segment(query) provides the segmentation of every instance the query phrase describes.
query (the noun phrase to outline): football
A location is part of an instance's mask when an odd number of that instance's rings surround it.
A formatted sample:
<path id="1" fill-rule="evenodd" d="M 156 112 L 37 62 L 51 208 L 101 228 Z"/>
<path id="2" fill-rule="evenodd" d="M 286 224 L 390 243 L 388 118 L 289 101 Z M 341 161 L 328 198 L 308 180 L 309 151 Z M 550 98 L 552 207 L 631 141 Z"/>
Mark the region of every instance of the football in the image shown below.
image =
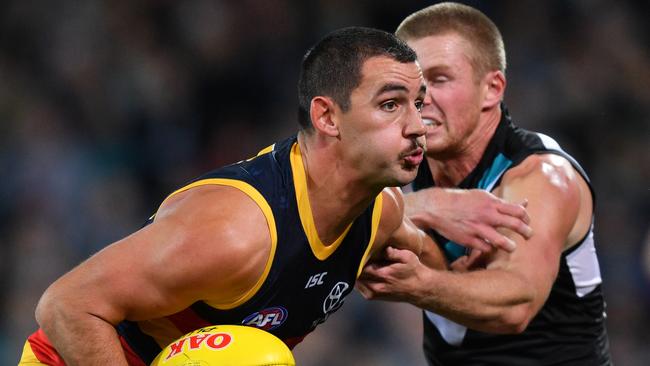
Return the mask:
<path id="1" fill-rule="evenodd" d="M 259 365 L 272 366 L 295 366 L 295 361 L 291 352 L 284 342 L 272 334 L 254 327 L 234 325 L 218 325 L 198 329 L 179 338 L 164 348 L 151 364 L 151 366 L 255 366 Z"/>

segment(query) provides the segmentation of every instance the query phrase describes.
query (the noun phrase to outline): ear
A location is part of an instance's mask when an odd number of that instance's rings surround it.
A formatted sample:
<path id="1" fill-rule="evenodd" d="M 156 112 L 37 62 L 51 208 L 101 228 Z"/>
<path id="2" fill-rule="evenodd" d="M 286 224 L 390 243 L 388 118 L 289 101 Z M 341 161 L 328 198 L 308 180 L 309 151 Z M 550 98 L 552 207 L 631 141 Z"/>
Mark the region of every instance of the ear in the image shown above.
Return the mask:
<path id="1" fill-rule="evenodd" d="M 499 105 L 503 98 L 505 92 L 506 84 L 506 79 L 504 74 L 500 71 L 493 71 L 488 73 L 485 77 L 486 86 L 487 90 L 483 102 L 482 109 L 490 109 L 494 107 Z"/>
<path id="2" fill-rule="evenodd" d="M 335 137 L 339 135 L 338 122 L 337 124 L 335 102 L 330 98 L 322 96 L 317 96 L 312 99 L 310 106 L 310 116 L 312 124 L 315 130 L 319 131 L 325 135 Z"/>

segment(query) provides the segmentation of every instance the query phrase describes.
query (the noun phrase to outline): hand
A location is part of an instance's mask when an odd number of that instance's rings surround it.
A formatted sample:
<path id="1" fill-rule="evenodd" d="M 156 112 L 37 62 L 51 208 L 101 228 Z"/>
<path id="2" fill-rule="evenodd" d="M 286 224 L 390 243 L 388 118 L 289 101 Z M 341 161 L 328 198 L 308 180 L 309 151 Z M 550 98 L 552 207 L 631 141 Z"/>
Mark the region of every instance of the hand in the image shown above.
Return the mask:
<path id="1" fill-rule="evenodd" d="M 485 256 L 483 256 L 484 253 L 479 250 L 473 249 L 469 255 L 465 255 L 460 257 L 450 264 L 449 267 L 452 271 L 457 272 L 466 272 L 480 268 L 485 268 Z"/>
<path id="2" fill-rule="evenodd" d="M 420 262 L 416 254 L 409 250 L 404 250 L 388 246 L 384 252 L 384 262 L 374 262 L 366 265 L 356 283 L 356 287 L 365 299 L 371 300 L 408 301 L 416 296 L 416 290 L 420 281 L 418 274 L 418 270 L 424 267 Z"/>
<path id="3" fill-rule="evenodd" d="M 506 229 L 511 230 L 527 239 L 532 236 L 532 230 L 529 225 L 530 219 L 526 211 L 527 199 L 519 204 L 509 203 L 485 191 L 477 189 L 468 190 L 431 188 L 405 195 L 406 213 L 417 226 L 423 229 L 434 229 L 442 235 L 451 240 L 465 246 L 486 252 L 495 247 L 511 252 L 515 249 L 516 245 L 514 241 L 501 233 L 498 229 Z"/>

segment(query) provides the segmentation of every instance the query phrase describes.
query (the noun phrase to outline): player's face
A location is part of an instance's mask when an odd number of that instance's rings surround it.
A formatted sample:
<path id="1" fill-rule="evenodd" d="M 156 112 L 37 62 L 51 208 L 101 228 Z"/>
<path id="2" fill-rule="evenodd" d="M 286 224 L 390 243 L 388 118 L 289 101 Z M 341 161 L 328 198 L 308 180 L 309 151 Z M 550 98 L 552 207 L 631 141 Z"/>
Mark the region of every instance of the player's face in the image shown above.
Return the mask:
<path id="1" fill-rule="evenodd" d="M 450 158 L 463 152 L 472 140 L 472 134 L 476 129 L 479 120 L 484 87 L 481 82 L 477 80 L 474 69 L 470 61 L 471 49 L 470 43 L 460 36 L 452 33 L 425 37 L 407 42 L 416 51 L 427 85 L 427 93 L 422 111 L 422 117 L 427 127 L 426 137 L 427 141 L 427 155 L 436 158 Z"/>
<path id="2" fill-rule="evenodd" d="M 419 165 L 423 158 L 425 142 L 424 134 L 425 130 L 420 114 L 420 110 L 425 92 L 425 85 L 418 63 L 401 63 L 384 56 L 368 58 L 362 67 L 362 79 L 360 85 L 351 92 L 349 110 L 341 114 L 340 137 L 344 147 L 343 152 L 359 174 L 371 184 L 383 186 L 400 186 L 408 183 L 414 179 Z"/>

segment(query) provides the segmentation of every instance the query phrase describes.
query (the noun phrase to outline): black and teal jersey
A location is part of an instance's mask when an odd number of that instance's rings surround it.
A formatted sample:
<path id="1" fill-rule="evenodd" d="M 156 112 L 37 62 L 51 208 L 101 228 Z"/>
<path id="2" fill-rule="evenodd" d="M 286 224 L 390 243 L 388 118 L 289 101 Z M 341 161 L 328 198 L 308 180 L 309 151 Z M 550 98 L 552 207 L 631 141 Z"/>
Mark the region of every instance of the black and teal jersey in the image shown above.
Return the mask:
<path id="1" fill-rule="evenodd" d="M 124 321 L 118 327 L 119 334 L 132 350 L 147 364 L 169 343 L 185 333 L 204 326 L 222 324 L 240 324 L 260 328 L 277 336 L 292 347 L 342 306 L 344 299 L 352 290 L 363 265 L 367 259 L 379 224 L 382 206 L 381 193 L 362 214 L 353 221 L 334 243 L 325 246 L 318 237 L 308 198 L 305 173 L 298 143 L 295 136 L 268 148 L 254 158 L 221 168 L 203 176 L 172 194 L 208 184 L 224 185 L 237 188 L 253 199 L 265 215 L 272 242 L 272 250 L 262 276 L 252 290 L 236 301 L 229 303 L 214 303 L 199 301 L 182 311 L 163 318 L 139 322 Z M 219 232 L 214 232 L 214 250 L 219 250 Z"/>
<path id="2" fill-rule="evenodd" d="M 605 304 L 602 292 L 600 271 L 595 249 L 593 225 L 579 243 L 565 250 L 561 255 L 559 272 L 546 302 L 523 333 L 508 335 L 490 334 L 473 330 L 429 311 L 424 311 L 424 351 L 430 365 L 611 365 L 608 341 L 605 325 Z M 459 188 L 491 191 L 499 185 L 504 174 L 533 154 L 557 154 L 567 158 L 592 189 L 587 175 L 577 162 L 562 149 L 551 137 L 519 128 L 512 123 L 504 107 L 504 114 L 496 131 L 478 165 L 460 184 Z M 465 254 L 465 248 L 432 231 L 432 233 L 448 260 L 452 261 Z M 413 185 L 414 190 L 435 186 L 428 165 L 424 162 Z"/>

